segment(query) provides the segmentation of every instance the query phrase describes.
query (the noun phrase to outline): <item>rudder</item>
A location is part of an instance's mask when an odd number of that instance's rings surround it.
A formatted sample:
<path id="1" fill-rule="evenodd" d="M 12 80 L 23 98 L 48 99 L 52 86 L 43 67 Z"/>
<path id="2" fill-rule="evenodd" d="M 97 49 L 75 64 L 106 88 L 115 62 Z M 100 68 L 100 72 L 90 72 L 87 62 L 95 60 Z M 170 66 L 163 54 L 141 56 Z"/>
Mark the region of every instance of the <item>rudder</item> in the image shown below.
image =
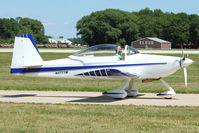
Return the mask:
<path id="1" fill-rule="evenodd" d="M 26 34 L 24 35 L 16 36 L 15 38 L 13 54 L 12 59 L 11 68 L 21 68 L 35 67 L 39 67 L 43 65 L 43 61 L 40 55 L 39 51 L 33 38 L 32 34 Z"/>

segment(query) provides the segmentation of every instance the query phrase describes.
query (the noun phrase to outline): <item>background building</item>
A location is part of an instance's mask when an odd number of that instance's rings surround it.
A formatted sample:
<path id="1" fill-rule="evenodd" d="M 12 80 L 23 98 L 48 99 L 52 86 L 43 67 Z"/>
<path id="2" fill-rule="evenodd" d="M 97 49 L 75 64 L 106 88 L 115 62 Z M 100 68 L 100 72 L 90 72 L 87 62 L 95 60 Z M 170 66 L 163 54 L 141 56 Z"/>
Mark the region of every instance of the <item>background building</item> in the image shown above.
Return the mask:
<path id="1" fill-rule="evenodd" d="M 72 43 L 71 41 L 63 38 L 63 39 L 58 38 L 60 39 L 58 39 L 50 38 L 48 39 L 50 43 L 57 44 L 65 44 L 70 46 Z"/>
<path id="2" fill-rule="evenodd" d="M 136 41 L 131 42 L 131 45 L 135 48 L 146 48 L 161 49 L 171 49 L 171 42 L 163 40 L 158 38 L 152 37 L 146 37 L 148 38 L 144 38 Z"/>

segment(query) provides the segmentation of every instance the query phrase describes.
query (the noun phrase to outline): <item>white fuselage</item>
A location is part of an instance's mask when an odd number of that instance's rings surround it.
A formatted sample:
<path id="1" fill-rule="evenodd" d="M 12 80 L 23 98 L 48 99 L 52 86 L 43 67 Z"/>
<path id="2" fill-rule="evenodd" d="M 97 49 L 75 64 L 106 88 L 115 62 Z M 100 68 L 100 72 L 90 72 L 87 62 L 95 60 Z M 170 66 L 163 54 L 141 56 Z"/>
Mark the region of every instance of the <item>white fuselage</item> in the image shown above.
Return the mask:
<path id="1" fill-rule="evenodd" d="M 106 75 L 93 73 L 89 74 L 90 71 L 91 72 L 102 69 L 116 69 L 130 73 L 132 73 L 139 76 L 140 79 L 147 79 L 164 77 L 174 73 L 175 72 L 180 69 L 180 67 L 179 63 L 180 57 L 175 57 L 165 56 L 155 55 L 140 54 L 136 54 L 132 55 L 126 56 L 124 60 L 119 60 L 117 56 L 103 56 L 99 57 L 87 56 L 83 57 L 73 56 L 69 56 L 69 58 L 54 60 L 48 61 L 44 61 L 42 67 L 28 68 L 24 68 L 24 72 L 25 73 L 12 73 L 15 74 L 21 74 L 25 75 L 42 76 L 63 77 L 70 78 L 78 76 L 78 74 L 88 72 L 88 74 L 85 76 L 84 74 L 80 76 L 88 77 L 86 76 L 98 77 L 112 77 L 108 75 Z"/>

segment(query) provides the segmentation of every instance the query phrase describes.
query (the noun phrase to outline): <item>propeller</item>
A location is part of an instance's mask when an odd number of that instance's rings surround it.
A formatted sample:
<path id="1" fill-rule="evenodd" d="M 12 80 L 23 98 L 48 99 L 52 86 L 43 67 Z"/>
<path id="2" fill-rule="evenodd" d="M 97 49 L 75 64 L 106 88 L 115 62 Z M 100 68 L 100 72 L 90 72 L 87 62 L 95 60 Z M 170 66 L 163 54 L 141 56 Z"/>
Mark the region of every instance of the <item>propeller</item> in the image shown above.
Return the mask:
<path id="1" fill-rule="evenodd" d="M 186 66 L 183 66 L 183 62 L 185 61 L 184 50 L 182 45 L 181 44 L 182 54 L 182 58 L 180 60 L 180 66 L 183 67 L 184 73 L 185 84 L 185 88 L 187 88 L 187 70 Z"/>
<path id="2" fill-rule="evenodd" d="M 182 54 L 182 60 L 185 60 L 184 51 L 184 49 L 182 45 L 181 44 Z"/>
<path id="3" fill-rule="evenodd" d="M 187 88 L 187 68 L 186 67 L 182 68 L 184 69 L 184 73 L 185 83 L 185 88 Z"/>

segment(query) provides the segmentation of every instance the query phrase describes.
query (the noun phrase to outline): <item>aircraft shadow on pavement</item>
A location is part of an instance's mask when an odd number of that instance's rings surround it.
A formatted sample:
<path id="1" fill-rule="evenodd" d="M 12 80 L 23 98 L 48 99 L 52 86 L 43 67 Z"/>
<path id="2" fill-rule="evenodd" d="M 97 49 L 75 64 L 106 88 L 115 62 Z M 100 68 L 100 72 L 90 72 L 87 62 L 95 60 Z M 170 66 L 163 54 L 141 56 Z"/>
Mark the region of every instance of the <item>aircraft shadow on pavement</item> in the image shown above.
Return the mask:
<path id="1" fill-rule="evenodd" d="M 64 96 L 39 96 L 35 94 L 15 94 L 13 95 L 3 95 L 0 97 L 5 98 L 14 98 L 29 97 L 39 97 L 37 98 L 41 97 L 45 97 L 56 98 L 82 98 L 84 99 L 69 101 L 72 102 L 94 102 L 92 103 L 96 102 L 94 103 L 108 102 L 112 102 L 116 100 L 117 99 L 109 98 L 111 97 L 100 96 L 96 97 L 80 96 L 66 96 L 68 95 Z"/>
<path id="2" fill-rule="evenodd" d="M 90 97 L 88 96 L 66 96 L 68 95 L 64 96 L 39 96 L 36 94 L 16 94 L 14 95 L 3 95 L 0 97 L 5 98 L 13 98 L 28 97 L 44 97 L 59 98 L 82 98 L 80 99 L 76 99 L 68 101 L 65 102 L 68 103 L 68 102 L 75 103 L 109 103 L 114 102 L 120 100 L 120 101 L 128 99 L 162 99 L 162 100 L 165 98 L 155 97 L 141 97 L 145 95 L 146 94 L 138 94 L 138 96 L 136 97 L 127 97 L 123 99 L 115 99 L 110 97 L 102 96 L 104 95 L 95 97 L 91 96 Z"/>
<path id="3" fill-rule="evenodd" d="M 165 98 L 159 97 L 145 97 L 147 96 L 143 97 L 142 96 L 146 95 L 144 94 L 139 94 L 135 97 L 128 97 L 128 95 L 126 99 L 155 99 L 153 100 L 157 99 L 161 99 L 161 100 L 165 99 L 166 100 Z M 167 98 L 167 100 L 168 100 L 168 99 Z"/>
<path id="4" fill-rule="evenodd" d="M 117 101 L 117 99 L 110 98 L 110 97 L 103 96 L 100 96 L 96 97 L 87 97 L 83 99 L 74 100 L 68 101 L 66 101 L 66 103 L 70 102 L 73 103 L 77 103 L 75 102 L 80 103 L 107 103 Z"/>
<path id="5" fill-rule="evenodd" d="M 93 97 L 85 97 L 84 99 L 80 99 L 76 100 L 66 101 L 67 102 L 72 102 L 76 103 L 74 102 L 81 103 L 107 103 L 114 102 L 120 100 L 124 100 L 129 98 L 131 97 L 129 97 L 122 99 L 116 99 L 109 97 L 105 96 L 101 95 L 103 96 Z"/>
<path id="6" fill-rule="evenodd" d="M 25 97 L 29 97 L 36 96 L 36 94 L 18 94 L 16 95 L 4 95 L 1 97 L 8 98 L 12 98 Z"/>
<path id="7" fill-rule="evenodd" d="M 165 98 L 155 97 L 140 97 L 146 95 L 144 94 L 140 94 L 136 97 L 127 97 L 123 99 L 116 99 L 109 97 L 104 96 L 92 97 L 87 97 L 83 99 L 74 100 L 68 101 L 66 101 L 66 103 L 70 102 L 73 103 L 71 102 L 77 103 L 75 102 L 80 103 L 107 103 L 114 102 L 119 100 L 123 101 L 121 100 L 132 99 L 162 99 L 162 100 Z"/>

